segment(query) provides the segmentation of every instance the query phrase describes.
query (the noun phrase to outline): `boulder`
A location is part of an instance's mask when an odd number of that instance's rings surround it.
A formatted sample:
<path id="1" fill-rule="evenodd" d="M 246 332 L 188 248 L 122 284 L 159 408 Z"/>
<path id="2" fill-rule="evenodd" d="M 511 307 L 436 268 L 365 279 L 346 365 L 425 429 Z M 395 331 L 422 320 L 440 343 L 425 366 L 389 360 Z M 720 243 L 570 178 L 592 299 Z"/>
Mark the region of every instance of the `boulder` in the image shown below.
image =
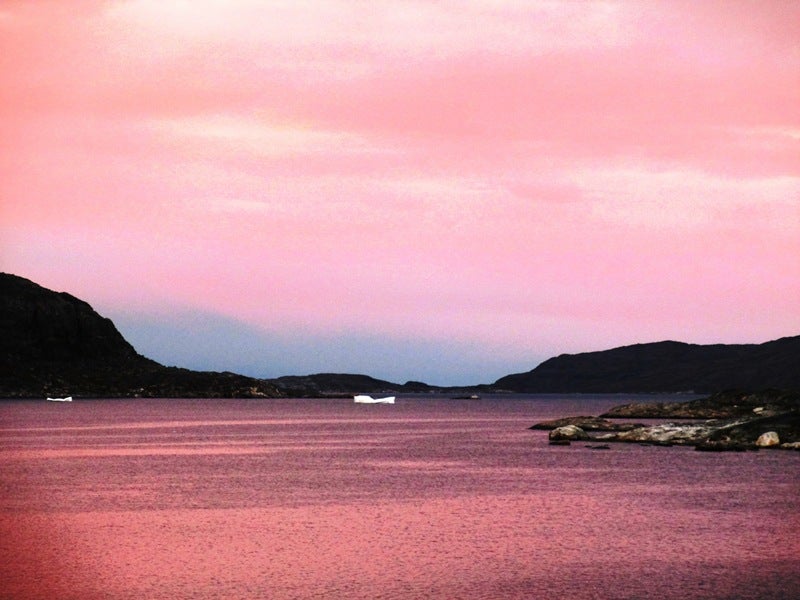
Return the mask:
<path id="1" fill-rule="evenodd" d="M 551 442 L 589 440 L 590 436 L 582 429 L 574 425 L 565 425 L 565 426 L 554 428 L 549 434 L 549 439 Z"/>
<path id="2" fill-rule="evenodd" d="M 760 435 L 756 441 L 756 445 L 759 447 L 772 447 L 780 445 L 780 439 L 778 433 L 774 431 L 769 431 Z"/>

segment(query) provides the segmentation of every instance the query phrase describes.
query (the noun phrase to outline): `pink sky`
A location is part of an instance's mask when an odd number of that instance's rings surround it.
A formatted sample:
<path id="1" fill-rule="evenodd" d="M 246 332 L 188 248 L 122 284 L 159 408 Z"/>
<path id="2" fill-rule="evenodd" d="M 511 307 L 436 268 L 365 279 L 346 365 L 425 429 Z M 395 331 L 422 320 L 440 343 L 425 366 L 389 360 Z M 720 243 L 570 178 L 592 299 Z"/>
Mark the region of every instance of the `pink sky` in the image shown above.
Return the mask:
<path id="1" fill-rule="evenodd" d="M 488 382 L 510 372 L 529 369 L 548 356 L 665 339 L 702 343 L 756 343 L 800 332 L 800 2 L 474 0 L 405 2 L 161 0 L 99 1 L 4 1 L 0 9 L 0 268 L 80 297 L 114 320 L 140 352 L 167 363 L 269 376 L 329 370 L 362 372 L 395 380 L 420 379 L 439 384 Z"/>

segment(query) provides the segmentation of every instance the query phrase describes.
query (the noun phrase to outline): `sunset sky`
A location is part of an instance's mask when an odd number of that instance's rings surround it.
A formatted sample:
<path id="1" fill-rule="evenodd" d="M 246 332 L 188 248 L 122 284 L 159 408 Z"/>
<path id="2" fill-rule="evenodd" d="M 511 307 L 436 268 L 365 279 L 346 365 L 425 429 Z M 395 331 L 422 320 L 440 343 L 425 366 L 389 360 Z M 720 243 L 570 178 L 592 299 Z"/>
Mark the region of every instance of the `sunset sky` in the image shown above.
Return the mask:
<path id="1" fill-rule="evenodd" d="M 167 364 L 268 377 L 329 371 L 362 373 L 399 382 L 415 379 L 437 384 L 488 383 L 507 373 L 529 370 L 549 356 L 669 339 L 698 343 L 756 343 L 800 333 L 800 1 L 589 1 L 521 0 L 383 1 L 132 0 L 128 1 L 2 0 L 0 9 L 0 269 L 82 298 L 114 323 L 139 352 Z"/>

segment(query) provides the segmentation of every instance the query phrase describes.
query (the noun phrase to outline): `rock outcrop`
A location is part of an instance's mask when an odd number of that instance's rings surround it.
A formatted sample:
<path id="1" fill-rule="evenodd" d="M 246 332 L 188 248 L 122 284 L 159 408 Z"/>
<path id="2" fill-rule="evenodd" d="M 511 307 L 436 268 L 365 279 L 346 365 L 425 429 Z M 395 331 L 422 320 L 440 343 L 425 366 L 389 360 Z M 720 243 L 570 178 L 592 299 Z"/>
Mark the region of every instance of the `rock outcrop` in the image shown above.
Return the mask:
<path id="1" fill-rule="evenodd" d="M 633 423 L 620 423 L 616 431 L 589 434 L 584 430 L 589 439 L 604 442 L 623 442 L 656 445 L 690 445 L 699 450 L 712 451 L 735 450 L 754 450 L 760 448 L 800 449 L 800 393 L 769 390 L 761 393 L 731 392 L 689 402 L 668 404 L 658 403 L 651 405 L 651 410 L 645 410 L 646 405 L 636 405 L 635 411 L 625 407 L 618 407 L 604 414 L 616 416 L 627 416 L 632 413 L 642 418 L 661 418 L 665 415 L 679 415 L 683 418 L 699 414 L 716 417 L 698 421 L 686 422 L 670 422 L 649 426 Z M 594 423 L 601 425 L 607 420 L 581 416 L 534 424 L 530 429 L 546 429 L 572 427 L 584 423 L 590 427 Z M 593 432 L 603 431 L 598 427 Z"/>
<path id="2" fill-rule="evenodd" d="M 778 390 L 764 390 L 758 393 L 736 390 L 727 390 L 704 398 L 682 402 L 629 403 L 615 407 L 599 416 L 610 419 L 627 418 L 666 419 L 722 419 L 753 415 L 766 416 L 797 408 L 797 393 Z"/>
<path id="3" fill-rule="evenodd" d="M 530 429 L 552 430 L 562 427 L 570 425 L 578 427 L 585 431 L 628 431 L 640 427 L 645 427 L 640 423 L 622 423 L 603 418 L 591 416 L 577 416 L 575 417 L 568 417 L 537 423 L 530 427 Z"/>

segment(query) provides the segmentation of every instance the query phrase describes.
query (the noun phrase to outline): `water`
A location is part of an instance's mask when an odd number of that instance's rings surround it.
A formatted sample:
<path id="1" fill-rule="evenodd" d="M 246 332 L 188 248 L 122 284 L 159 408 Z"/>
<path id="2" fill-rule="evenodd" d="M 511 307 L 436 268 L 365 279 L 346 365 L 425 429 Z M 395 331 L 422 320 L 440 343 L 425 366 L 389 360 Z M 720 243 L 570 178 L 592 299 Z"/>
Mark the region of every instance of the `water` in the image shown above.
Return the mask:
<path id="1" fill-rule="evenodd" d="M 630 397 L 525 397 L 456 400 L 399 397 L 396 405 L 357 405 L 345 400 L 78 400 L 69 405 L 21 401 L 0 403 L 0 598 L 112 599 L 143 598 L 393 598 L 756 599 L 800 597 L 800 521 L 796 502 L 800 488 L 800 453 L 776 451 L 752 453 L 701 453 L 688 449 L 614 445 L 606 451 L 547 445 L 547 433 L 526 429 L 536 421 L 572 414 L 596 414 Z"/>

